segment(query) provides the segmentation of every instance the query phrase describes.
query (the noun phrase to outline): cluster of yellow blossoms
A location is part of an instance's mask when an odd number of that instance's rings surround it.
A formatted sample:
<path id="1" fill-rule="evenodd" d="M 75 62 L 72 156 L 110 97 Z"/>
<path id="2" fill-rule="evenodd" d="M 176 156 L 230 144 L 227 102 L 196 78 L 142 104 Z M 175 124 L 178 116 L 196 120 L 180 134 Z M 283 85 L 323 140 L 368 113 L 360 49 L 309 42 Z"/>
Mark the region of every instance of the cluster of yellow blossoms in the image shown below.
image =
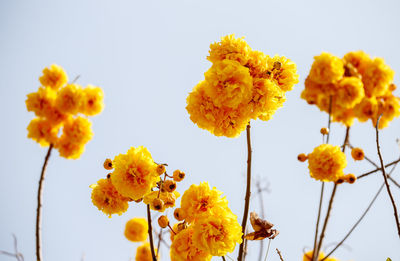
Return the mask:
<path id="1" fill-rule="evenodd" d="M 100 179 L 97 183 L 90 186 L 93 190 L 91 196 L 93 204 L 100 210 L 110 217 L 114 214 L 122 215 L 128 208 L 128 202 L 133 201 L 138 203 L 142 201 L 146 204 L 150 205 L 150 208 L 157 211 L 164 212 L 166 208 L 170 208 L 175 206 L 175 200 L 180 196 L 176 190 L 176 183 L 182 180 L 185 176 L 184 172 L 178 170 L 174 171 L 173 176 L 168 175 L 164 164 L 159 164 L 155 163 L 149 151 L 143 146 L 130 148 L 126 154 L 120 154 L 114 157 L 114 160 L 106 159 L 103 165 L 106 170 L 113 170 L 113 172 L 108 174 L 106 179 Z M 170 177 L 172 180 L 165 180 Z M 163 179 L 160 177 L 164 175 Z M 158 190 L 153 189 L 158 188 Z"/>
<path id="2" fill-rule="evenodd" d="M 104 106 L 103 101 L 103 92 L 101 88 L 90 85 L 84 88 L 77 84 L 73 83 L 68 83 L 68 78 L 63 68 L 54 64 L 43 70 L 43 74 L 39 79 L 42 86 L 35 92 L 27 95 L 26 104 L 27 110 L 34 112 L 37 117 L 33 119 L 27 127 L 28 133 L 28 138 L 32 138 L 42 146 L 48 146 L 51 144 L 59 151 L 60 156 L 71 159 L 78 159 L 83 152 L 85 144 L 92 138 L 91 122 L 85 117 L 78 115 L 93 116 L 101 112 Z M 62 135 L 58 134 L 62 129 Z"/>
<path id="3" fill-rule="evenodd" d="M 299 161 L 303 162 L 308 159 L 308 167 L 310 172 L 310 176 L 315 179 L 325 182 L 329 182 L 330 181 L 340 183 L 344 182 L 353 183 L 357 180 L 354 174 L 348 174 L 346 175 L 342 172 L 347 165 L 346 155 L 341 151 L 339 146 L 335 146 L 330 144 L 322 144 L 314 148 L 313 152 L 307 155 L 301 153 L 298 157 Z"/>
<path id="4" fill-rule="evenodd" d="M 191 185 L 189 189 L 184 192 L 181 202 L 181 208 L 175 209 L 174 214 L 175 218 L 181 222 L 174 225 L 174 229 L 171 233 L 171 238 L 172 242 L 170 250 L 171 261 L 196 261 L 211 260 L 212 256 L 223 256 L 234 250 L 237 243 L 241 243 L 242 239 L 242 230 L 240 225 L 237 220 L 237 216 L 232 213 L 228 206 L 228 202 L 226 198 L 222 196 L 222 192 L 214 188 L 210 188 L 208 182 L 204 182 L 199 185 Z"/>
<path id="5" fill-rule="evenodd" d="M 300 96 L 310 104 L 315 104 L 321 110 L 327 112 L 331 109 L 331 114 L 334 121 L 340 122 L 348 126 L 352 126 L 355 117 L 362 122 L 369 120 L 375 125 L 379 116 L 383 115 L 379 123 L 379 128 L 385 128 L 393 118 L 400 116 L 400 102 L 399 97 L 394 96 L 393 91 L 397 88 L 393 83 L 394 71 L 386 64 L 382 58 L 372 58 L 367 54 L 361 51 L 347 53 L 342 59 L 328 53 L 324 53 L 315 57 L 309 74 L 305 82 L 305 88 Z"/>
<path id="6" fill-rule="evenodd" d="M 310 251 L 306 253 L 304 253 L 303 257 L 303 261 L 312 261 L 313 250 Z M 320 252 L 318 257 L 317 261 L 319 261 L 325 258 L 325 254 L 322 252 Z M 328 261 L 339 261 L 338 259 L 331 257 L 329 257 L 324 260 Z"/>
<path id="7" fill-rule="evenodd" d="M 235 38 L 233 34 L 222 38 L 220 42 L 211 44 L 208 59 L 212 64 L 211 68 L 205 73 L 205 80 L 199 82 L 188 96 L 186 109 L 190 115 L 190 119 L 201 128 L 209 131 L 217 136 L 236 137 L 244 130 L 251 119 L 260 119 L 266 121 L 271 119 L 276 110 L 282 106 L 285 99 L 285 92 L 291 90 L 298 81 L 298 76 L 295 63 L 283 56 L 277 56 L 271 57 L 259 51 L 252 50 L 248 44 L 241 38 Z"/>

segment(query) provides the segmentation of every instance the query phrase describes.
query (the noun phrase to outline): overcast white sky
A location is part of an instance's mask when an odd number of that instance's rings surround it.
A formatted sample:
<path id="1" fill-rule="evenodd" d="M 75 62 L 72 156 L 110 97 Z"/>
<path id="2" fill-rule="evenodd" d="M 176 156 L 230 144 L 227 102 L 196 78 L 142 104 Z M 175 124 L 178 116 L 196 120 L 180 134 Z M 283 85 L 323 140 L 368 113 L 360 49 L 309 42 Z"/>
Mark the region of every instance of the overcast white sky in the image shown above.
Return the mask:
<path id="1" fill-rule="evenodd" d="M 296 154 L 310 151 L 322 141 L 318 130 L 326 125 L 327 115 L 308 105 L 299 96 L 314 56 L 325 50 L 341 57 L 349 51 L 362 49 L 373 56 L 383 57 L 396 72 L 400 72 L 399 1 L 284 1 L 210 1 L 152 1 L 59 1 L 0 1 L 0 107 L 2 122 L 0 130 L 1 141 L 0 202 L 0 250 L 12 250 L 12 232 L 18 237 L 19 248 L 27 260 L 34 260 L 34 235 L 37 183 L 46 150 L 27 138 L 26 126 L 34 116 L 26 111 L 24 100 L 27 93 L 37 91 L 39 77 L 43 68 L 53 63 L 63 66 L 71 78 L 81 74 L 78 84 L 96 84 L 104 89 L 106 106 L 103 114 L 92 118 L 94 135 L 81 159 L 74 161 L 61 158 L 55 152 L 51 157 L 45 182 L 43 216 L 43 249 L 45 260 L 72 261 L 85 256 L 85 261 L 104 260 L 127 260 L 133 258 L 138 245 L 127 241 L 122 234 L 125 222 L 132 217 L 145 215 L 145 205 L 132 205 L 126 214 L 109 219 L 91 204 L 89 185 L 106 175 L 101 165 L 104 159 L 126 151 L 132 146 L 145 145 L 157 162 L 168 162 L 172 171 L 177 168 L 186 171 L 187 177 L 177 189 L 181 193 L 192 184 L 206 181 L 226 193 L 231 209 L 241 218 L 243 208 L 246 153 L 245 135 L 235 139 L 218 138 L 194 125 L 185 110 L 186 97 L 210 66 L 206 59 L 209 44 L 230 33 L 245 37 L 251 47 L 271 55 L 285 55 L 297 63 L 300 82 L 287 96 L 287 101 L 270 122 L 252 122 L 252 136 L 254 156 L 253 175 L 269 182 L 271 192 L 264 194 L 266 217 L 282 232 L 272 243 L 269 261 L 279 260 L 274 248 L 280 248 L 286 261 L 301 260 L 303 248 L 312 246 L 320 184 L 308 177 L 307 164 L 297 163 Z M 400 260 L 399 241 L 395 228 L 392 208 L 384 191 L 365 219 L 335 256 L 343 260 L 385 260 L 389 256 L 394 260 Z M 381 174 L 339 188 L 325 242 L 327 246 L 340 240 L 361 214 L 381 184 Z M 377 161 L 374 131 L 370 123 L 356 123 L 351 132 L 351 142 L 356 146 L 362 146 L 368 155 Z M 400 136 L 400 121 L 396 120 L 381 133 L 383 154 L 386 162 L 398 158 L 399 149 L 394 140 Z M 340 124 L 333 124 L 331 142 L 341 145 L 345 130 Z M 366 163 L 356 163 L 350 158 L 347 171 L 359 174 L 372 168 Z M 258 258 L 258 243 L 250 242 L 249 261 Z M 254 197 L 250 210 L 259 210 L 259 197 Z M 400 206 L 400 190 L 392 185 L 395 198 Z M 162 248 L 163 260 L 168 260 L 169 254 Z M 400 181 L 400 172 L 393 175 Z M 1 255 L 0 260 L 12 260 Z M 396 73 L 395 82 L 400 83 Z"/>

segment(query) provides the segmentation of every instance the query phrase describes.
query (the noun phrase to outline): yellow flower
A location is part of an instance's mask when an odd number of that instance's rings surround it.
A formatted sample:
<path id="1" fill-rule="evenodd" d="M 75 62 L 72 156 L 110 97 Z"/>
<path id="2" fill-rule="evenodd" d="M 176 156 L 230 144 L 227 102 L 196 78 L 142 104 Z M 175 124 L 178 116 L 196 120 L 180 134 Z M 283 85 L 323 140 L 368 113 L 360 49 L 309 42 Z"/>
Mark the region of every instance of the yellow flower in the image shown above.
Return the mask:
<path id="1" fill-rule="evenodd" d="M 28 132 L 28 138 L 30 138 L 36 141 L 37 142 L 42 146 L 49 146 L 50 144 L 54 144 L 57 142 L 58 138 L 58 132 L 61 126 L 56 124 L 56 125 L 52 122 L 46 119 L 40 118 L 34 118 L 29 124 L 27 128 Z"/>
<path id="2" fill-rule="evenodd" d="M 62 135 L 64 136 L 61 136 L 57 143 L 56 142 L 55 148 L 57 148 L 60 156 L 69 159 L 78 159 L 83 153 L 85 149 L 85 144 L 81 143 L 77 143 L 72 141 L 71 140 L 68 136 Z"/>
<path id="3" fill-rule="evenodd" d="M 27 110 L 30 111 L 34 112 L 36 116 L 41 117 L 45 117 L 49 114 L 47 113 L 53 108 L 57 95 L 56 97 L 56 92 L 54 91 L 50 88 L 44 87 L 40 87 L 37 92 L 31 93 L 27 95 L 27 98 L 25 102 L 26 104 Z"/>
<path id="4" fill-rule="evenodd" d="M 333 98 L 336 101 L 334 101 L 337 105 L 342 107 L 346 109 L 352 108 L 362 100 L 364 96 L 364 90 L 362 81 L 358 78 L 354 77 L 344 77 L 343 79 L 339 81 L 336 94 Z"/>
<path id="5" fill-rule="evenodd" d="M 388 126 L 389 122 L 392 121 L 395 117 L 399 117 L 400 115 L 400 98 L 391 94 L 389 95 L 384 97 L 383 100 L 383 105 L 381 110 L 382 116 L 378 127 L 381 129 Z M 376 124 L 376 120 L 375 123 L 373 124 Z"/>
<path id="6" fill-rule="evenodd" d="M 234 34 L 221 37 L 221 41 L 216 43 L 211 44 L 210 47 L 209 56 L 206 58 L 213 63 L 227 59 L 238 62 L 242 65 L 246 65 L 249 58 L 249 54 L 251 50 L 250 46 L 247 44 L 243 38 L 235 38 Z"/>
<path id="7" fill-rule="evenodd" d="M 242 229 L 237 220 L 237 216 L 232 213 L 229 209 L 224 209 L 212 215 L 205 216 L 194 223 L 193 228 L 194 232 L 193 237 L 193 241 L 196 247 L 199 249 L 209 253 L 213 256 L 223 256 L 235 249 L 236 244 L 242 242 Z"/>
<path id="8" fill-rule="evenodd" d="M 189 227 L 179 232 L 177 235 L 175 235 L 170 248 L 170 255 L 171 261 L 207 261 L 211 260 L 212 256 L 208 253 L 197 248 L 195 243 L 193 241 L 193 235 L 194 231 L 192 227 Z"/>
<path id="9" fill-rule="evenodd" d="M 198 185 L 193 184 L 184 193 L 181 200 L 181 208 L 186 214 L 186 221 L 190 223 L 194 221 L 200 217 L 204 215 L 211 215 L 215 214 L 219 211 L 228 207 L 228 202 L 226 198 L 221 196 L 222 192 L 216 189 L 215 187 L 211 189 L 208 182 L 203 182 Z"/>
<path id="10" fill-rule="evenodd" d="M 343 58 L 343 60 L 345 64 L 349 63 L 356 68 L 358 73 L 364 73 L 365 69 L 368 65 L 370 63 L 371 59 L 369 55 L 362 51 L 354 51 L 346 54 Z"/>
<path id="11" fill-rule="evenodd" d="M 362 101 L 358 104 L 355 106 L 354 110 L 355 114 L 359 121 L 363 122 L 368 120 L 369 119 L 376 119 L 378 115 L 378 103 L 375 97 L 370 98 L 364 97 Z"/>
<path id="12" fill-rule="evenodd" d="M 339 146 L 335 146 L 328 144 L 322 144 L 315 148 L 312 153 L 308 154 L 308 159 L 310 174 L 311 177 L 317 180 L 326 181 L 331 181 L 335 182 L 339 177 L 343 176 L 343 169 L 346 167 L 347 163 L 345 154 L 341 151 Z"/>
<path id="13" fill-rule="evenodd" d="M 154 161 L 149 151 L 143 146 L 136 147 L 138 148 L 131 147 L 126 154 L 120 154 L 114 158 L 113 162 L 114 166 L 114 171 L 111 177 L 113 183 L 116 188 L 121 194 L 134 200 L 138 200 L 151 191 L 151 188 L 155 187 L 159 177 L 158 173 L 156 171 L 157 165 Z"/>
<path id="14" fill-rule="evenodd" d="M 292 90 L 294 85 L 299 82 L 298 77 L 296 64 L 292 61 L 284 56 L 275 55 L 273 58 L 268 59 L 269 69 L 271 72 L 271 78 L 279 87 L 284 92 Z"/>
<path id="15" fill-rule="evenodd" d="M 215 106 L 213 102 L 205 93 L 208 83 L 205 81 L 201 81 L 187 97 L 187 110 L 190 115 L 190 119 L 201 128 L 207 130 L 216 136 L 237 137 L 246 127 L 250 118 L 242 106 L 236 109 L 229 108 L 225 106 L 219 107 Z"/>
<path id="16" fill-rule="evenodd" d="M 62 112 L 62 113 L 73 114 L 77 114 L 79 111 L 82 105 L 83 99 L 83 91 L 81 86 L 77 84 L 69 84 L 59 90 L 57 94 L 56 103 L 56 108 Z"/>
<path id="17" fill-rule="evenodd" d="M 312 258 L 313 250 L 312 250 L 308 252 L 303 255 L 303 261 L 312 261 L 311 258 Z M 318 261 L 322 260 L 325 256 L 326 255 L 322 252 L 320 252 L 318 257 Z M 330 257 L 329 257 L 324 260 L 328 261 L 338 261 L 340 260 Z"/>
<path id="18" fill-rule="evenodd" d="M 337 81 L 341 79 L 344 73 L 344 66 L 342 60 L 335 56 L 331 54 L 323 52 L 321 55 L 314 57 L 314 61 L 311 68 L 309 75 L 310 79 L 318 83 L 323 84 L 332 83 Z"/>
<path id="19" fill-rule="evenodd" d="M 100 179 L 97 183 L 90 186 L 93 190 L 92 191 L 91 198 L 93 203 L 97 208 L 110 217 L 112 214 L 116 214 L 120 215 L 125 212 L 128 208 L 128 201 L 129 199 L 120 195 L 112 184 L 110 179 Z"/>
<path id="20" fill-rule="evenodd" d="M 103 110 L 104 106 L 103 99 L 104 95 L 102 90 L 100 87 L 96 87 L 91 85 L 88 85 L 87 87 L 83 89 L 83 97 L 80 111 L 84 114 L 88 116 L 93 116 L 99 113 Z"/>
<path id="21" fill-rule="evenodd" d="M 249 58 L 247 63 L 245 66 L 249 68 L 250 75 L 254 78 L 265 78 L 269 77 L 268 74 L 268 70 L 270 69 L 268 63 L 271 58 L 267 55 L 260 51 L 252 50 L 249 54 Z"/>
<path id="22" fill-rule="evenodd" d="M 68 82 L 68 78 L 66 73 L 61 66 L 59 66 L 55 64 L 54 64 L 47 68 L 43 69 L 43 74 L 39 79 L 40 82 L 43 86 L 51 88 L 55 90 L 56 90 L 63 86 Z"/>
<path id="23" fill-rule="evenodd" d="M 368 97 L 377 96 L 383 96 L 388 90 L 390 85 L 393 81 L 394 76 L 394 72 L 389 66 L 385 64 L 384 60 L 381 58 L 374 58 L 368 65 L 365 71 L 362 75 L 362 79 L 364 84 L 365 93 Z"/>
<path id="24" fill-rule="evenodd" d="M 144 218 L 131 218 L 126 224 L 124 234 L 127 239 L 133 242 L 139 242 L 144 241 L 147 239 L 148 233 L 148 224 L 146 219 Z"/>
<path id="25" fill-rule="evenodd" d="M 79 117 L 73 118 L 71 117 L 65 122 L 63 130 L 63 135 L 61 136 L 66 136 L 72 142 L 76 143 L 85 144 L 92 138 L 93 134 L 92 130 L 91 129 L 91 122 L 86 118 L 78 116 Z"/>
<path id="26" fill-rule="evenodd" d="M 341 107 L 340 107 L 333 105 L 332 110 L 332 121 L 341 123 L 348 127 L 353 125 L 355 116 L 353 108 L 348 109 L 344 109 Z"/>
<path id="27" fill-rule="evenodd" d="M 151 253 L 150 245 L 147 241 L 137 248 L 136 252 L 135 261 L 153 261 Z M 157 248 L 155 248 L 155 253 L 157 253 Z M 156 258 L 159 259 L 159 257 Z"/>
<path id="28" fill-rule="evenodd" d="M 249 69 L 243 66 L 238 62 L 230 60 L 216 61 L 211 68 L 205 73 L 205 78 L 208 83 L 204 89 L 206 95 L 210 97 L 215 105 L 218 107 L 224 106 L 232 108 L 237 108 L 239 104 L 249 102 L 251 95 L 252 83 L 252 78 L 249 73 Z"/>
<path id="29" fill-rule="evenodd" d="M 159 197 L 164 203 L 162 208 L 160 209 L 155 209 L 151 203 L 152 203 L 154 199 L 158 197 L 158 191 L 152 191 L 144 196 L 143 201 L 144 203 L 150 205 L 151 210 L 155 210 L 160 212 L 164 212 L 166 208 L 171 208 L 175 206 L 175 202 L 176 200 L 180 195 L 177 191 L 169 192 L 160 192 L 160 197 Z"/>

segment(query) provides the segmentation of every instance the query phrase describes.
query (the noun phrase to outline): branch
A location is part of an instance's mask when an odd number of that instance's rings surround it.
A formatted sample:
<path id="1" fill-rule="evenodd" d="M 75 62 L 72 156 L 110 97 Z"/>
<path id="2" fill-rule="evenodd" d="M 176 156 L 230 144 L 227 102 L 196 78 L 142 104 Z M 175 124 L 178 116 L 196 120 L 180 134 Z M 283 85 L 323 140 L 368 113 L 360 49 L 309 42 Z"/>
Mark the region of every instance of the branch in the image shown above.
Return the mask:
<path id="1" fill-rule="evenodd" d="M 155 253 L 153 240 L 152 229 L 151 216 L 150 207 L 148 203 L 147 206 L 147 216 L 148 226 L 148 230 L 150 245 L 151 253 L 153 261 L 157 261 L 157 259 Z"/>

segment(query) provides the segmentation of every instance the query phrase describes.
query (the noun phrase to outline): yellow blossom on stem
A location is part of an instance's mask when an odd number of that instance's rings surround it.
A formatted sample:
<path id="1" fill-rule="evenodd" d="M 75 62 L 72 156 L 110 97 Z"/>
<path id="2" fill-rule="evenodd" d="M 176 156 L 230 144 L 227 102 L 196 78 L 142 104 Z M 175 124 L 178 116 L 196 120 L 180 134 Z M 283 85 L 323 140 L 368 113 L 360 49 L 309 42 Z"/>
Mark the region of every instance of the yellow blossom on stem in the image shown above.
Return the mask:
<path id="1" fill-rule="evenodd" d="M 133 242 L 139 242 L 144 241 L 147 239 L 148 233 L 148 224 L 146 219 L 144 218 L 132 218 L 126 223 L 124 233 L 125 237 L 129 240 Z"/>
<path id="2" fill-rule="evenodd" d="M 49 67 L 50 68 L 46 67 L 43 71 L 43 75 L 38 79 L 43 86 L 51 88 L 55 90 L 56 90 L 63 86 L 68 82 L 68 78 L 66 73 L 62 67 L 55 64 L 54 64 Z"/>
<path id="3" fill-rule="evenodd" d="M 232 213 L 229 209 L 225 209 L 213 215 L 207 215 L 195 222 L 193 226 L 194 233 L 193 234 L 193 241 L 196 247 L 199 249 L 209 253 L 214 256 L 223 256 L 235 249 L 237 243 L 242 243 L 242 228 L 237 220 L 237 216 Z"/>
<path id="4" fill-rule="evenodd" d="M 166 192 L 152 191 L 144 196 L 143 201 L 145 204 L 149 204 L 151 209 L 154 210 L 161 212 L 164 212 L 166 208 L 171 208 L 175 206 L 175 203 L 176 199 L 181 195 L 176 191 L 170 192 Z M 157 198 L 159 194 L 159 197 L 163 202 L 162 208 L 158 209 L 154 208 L 152 204 L 153 200 Z"/>
<path id="5" fill-rule="evenodd" d="M 332 55 L 333 54 L 323 52 L 321 55 L 314 57 L 314 61 L 311 68 L 309 76 L 312 80 L 318 83 L 323 84 L 332 83 L 337 81 L 341 79 L 344 73 L 344 67 L 343 63 L 341 59 L 337 57 Z"/>
<path id="6" fill-rule="evenodd" d="M 222 197 L 222 192 L 216 189 L 215 187 L 211 189 L 208 182 L 203 182 L 198 185 L 193 184 L 184 193 L 181 200 L 181 208 L 186 214 L 185 220 L 190 223 L 194 221 L 200 217 L 204 215 L 211 215 L 215 214 L 222 209 L 228 208 L 228 202 L 226 198 Z"/>
<path id="7" fill-rule="evenodd" d="M 151 252 L 150 245 L 148 242 L 145 242 L 137 248 L 136 252 L 135 261 L 153 261 Z M 155 252 L 158 253 L 157 248 L 155 248 Z M 157 260 L 158 259 L 161 257 L 157 256 Z"/>
<path id="8" fill-rule="evenodd" d="M 339 81 L 336 94 L 334 97 L 334 101 L 335 105 L 337 105 L 346 109 L 352 108 L 362 100 L 364 96 L 364 90 L 362 81 L 358 78 L 354 77 L 344 77 L 343 79 Z"/>
<path id="9" fill-rule="evenodd" d="M 78 143 L 71 141 L 71 140 L 68 136 L 62 135 L 55 146 L 58 150 L 60 156 L 69 159 L 78 159 L 83 153 L 85 149 L 85 144 L 83 143 Z"/>
<path id="10" fill-rule="evenodd" d="M 83 89 L 83 97 L 82 99 L 80 111 L 84 114 L 88 116 L 93 116 L 100 113 L 103 110 L 104 106 L 103 100 L 104 94 L 101 88 L 92 85 L 88 85 L 87 87 Z"/>
<path id="11" fill-rule="evenodd" d="M 92 191 L 91 198 L 93 203 L 97 208 L 110 217 L 112 214 L 116 214 L 120 215 L 125 212 L 128 208 L 128 198 L 124 197 L 120 194 L 118 192 L 112 184 L 110 179 L 100 179 L 97 183 L 90 186 L 93 190 Z"/>
<path id="12" fill-rule="evenodd" d="M 58 139 L 58 134 L 60 127 L 60 125 L 54 123 L 46 119 L 40 118 L 34 118 L 29 124 L 27 128 L 28 132 L 28 138 L 30 138 L 34 140 L 40 144 L 42 146 L 50 146 L 48 145 L 53 144 L 57 143 Z"/>
<path id="13" fill-rule="evenodd" d="M 393 81 L 394 76 L 394 72 L 389 66 L 385 64 L 384 60 L 381 58 L 374 58 L 368 65 L 365 71 L 362 75 L 362 77 L 365 89 L 365 93 L 368 97 L 377 96 L 383 96 L 388 90 L 390 85 Z"/>
<path id="14" fill-rule="evenodd" d="M 157 181 L 159 181 L 159 176 L 156 170 L 157 166 L 154 161 L 149 151 L 143 146 L 136 147 L 138 148 L 131 147 L 126 154 L 120 154 L 114 158 L 113 162 L 114 166 L 114 171 L 110 178 L 116 188 L 121 194 L 134 200 L 137 200 L 144 197 L 148 193 L 150 192 L 152 188 L 156 186 Z"/>
<path id="15" fill-rule="evenodd" d="M 194 230 L 191 226 L 179 232 L 176 236 L 174 236 L 170 249 L 170 255 L 171 261 L 207 261 L 211 260 L 212 256 L 208 253 L 202 250 L 198 249 L 195 242 L 193 238 Z"/>
<path id="16" fill-rule="evenodd" d="M 299 76 L 297 73 L 297 67 L 295 63 L 289 59 L 284 56 L 275 55 L 273 58 L 268 59 L 269 69 L 271 73 L 271 78 L 278 86 L 284 92 L 292 90 L 294 85 L 298 83 Z"/>
<path id="17" fill-rule="evenodd" d="M 243 38 L 235 38 L 235 34 L 233 34 L 222 37 L 220 42 L 214 43 L 210 45 L 209 57 L 208 55 L 207 59 L 213 63 L 227 59 L 230 60 L 239 62 L 241 65 L 245 65 L 249 58 L 249 54 L 251 51 L 250 47 Z"/>
<path id="18" fill-rule="evenodd" d="M 93 133 L 91 129 L 91 122 L 86 118 L 78 116 L 79 117 L 74 118 L 70 117 L 64 124 L 62 138 L 65 137 L 71 141 L 72 143 L 85 144 L 93 137 Z"/>
<path id="19" fill-rule="evenodd" d="M 310 171 L 310 176 L 316 180 L 325 181 L 331 181 L 335 182 L 339 177 L 343 176 L 343 169 L 347 166 L 346 155 L 341 151 L 339 146 L 335 146 L 328 144 L 322 144 L 315 148 L 312 153 L 308 154 L 308 167 Z"/>
<path id="20" fill-rule="evenodd" d="M 69 84 L 62 88 L 58 91 L 56 100 L 55 105 L 58 110 L 63 113 L 70 114 L 76 114 L 80 111 L 83 101 L 83 91 L 81 86 L 77 84 Z"/>
<path id="21" fill-rule="evenodd" d="M 37 92 L 29 93 L 25 102 L 26 104 L 27 110 L 30 111 L 34 112 L 36 116 L 41 117 L 46 117 L 48 113 L 47 112 L 53 108 L 55 101 L 56 97 L 56 92 L 54 91 L 50 88 L 44 87 L 40 87 Z"/>
<path id="22" fill-rule="evenodd" d="M 371 60 L 370 56 L 364 52 L 362 51 L 354 51 L 346 54 L 343 58 L 343 60 L 345 64 L 349 63 L 356 68 L 358 73 L 364 73 L 364 72 Z"/>

